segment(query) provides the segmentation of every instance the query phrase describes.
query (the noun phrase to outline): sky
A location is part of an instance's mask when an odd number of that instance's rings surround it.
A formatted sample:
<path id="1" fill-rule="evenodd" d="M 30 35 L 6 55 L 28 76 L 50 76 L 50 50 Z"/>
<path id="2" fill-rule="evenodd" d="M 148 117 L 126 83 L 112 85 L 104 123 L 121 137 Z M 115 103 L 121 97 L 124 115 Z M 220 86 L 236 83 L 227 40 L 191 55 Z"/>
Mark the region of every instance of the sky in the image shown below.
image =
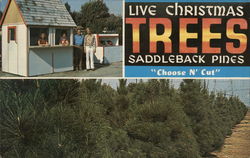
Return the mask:
<path id="1" fill-rule="evenodd" d="M 123 4 L 122 0 L 104 0 L 104 1 L 108 7 L 111 13 L 113 13 L 117 15 L 122 15 L 122 10 L 123 10 L 122 8 Z M 71 6 L 71 9 L 74 11 L 79 11 L 81 7 L 84 3 L 88 2 L 90 0 L 60 0 L 64 3 L 68 2 Z M 3 10 L 4 10 L 5 7 L 8 0 L 0 0 L 0 9 Z"/>
<path id="2" fill-rule="evenodd" d="M 229 80 L 206 80 L 207 84 L 208 82 L 209 91 L 222 92 L 226 93 L 227 96 L 232 96 L 230 95 L 237 96 L 242 100 L 240 101 L 244 102 L 249 108 L 250 106 L 250 80 L 231 80 L 227 79 Z M 119 81 L 118 80 L 114 80 L 104 79 L 103 82 L 111 86 L 116 89 L 119 83 Z M 179 88 L 180 83 L 183 81 L 179 79 L 173 79 L 171 80 L 170 80 L 172 84 L 175 88 Z M 130 79 L 129 78 L 128 83 L 133 83 L 137 81 L 134 79 Z M 144 81 L 146 81 L 145 79 Z"/>

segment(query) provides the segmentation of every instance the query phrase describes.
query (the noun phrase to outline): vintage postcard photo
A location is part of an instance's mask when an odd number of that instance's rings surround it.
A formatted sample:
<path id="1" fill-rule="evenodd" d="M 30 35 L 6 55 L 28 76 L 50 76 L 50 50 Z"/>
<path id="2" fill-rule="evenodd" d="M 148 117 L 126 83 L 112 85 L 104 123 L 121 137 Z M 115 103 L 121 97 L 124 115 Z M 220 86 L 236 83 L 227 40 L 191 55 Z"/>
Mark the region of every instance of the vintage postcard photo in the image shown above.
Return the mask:
<path id="1" fill-rule="evenodd" d="M 0 142 L 0 158 L 7 158 L 249 158 L 250 152 L 250 114 L 248 110 L 250 106 L 250 80 L 244 80 L 120 80 L 106 80 L 0 80 L 0 129 L 1 133 Z"/>
<path id="2" fill-rule="evenodd" d="M 1 47 L 0 60 L 1 66 L 0 77 L 56 77 L 122 77 L 122 61 L 123 57 L 122 48 L 122 1 L 88 0 L 11 0 L 0 0 L 1 9 Z"/>

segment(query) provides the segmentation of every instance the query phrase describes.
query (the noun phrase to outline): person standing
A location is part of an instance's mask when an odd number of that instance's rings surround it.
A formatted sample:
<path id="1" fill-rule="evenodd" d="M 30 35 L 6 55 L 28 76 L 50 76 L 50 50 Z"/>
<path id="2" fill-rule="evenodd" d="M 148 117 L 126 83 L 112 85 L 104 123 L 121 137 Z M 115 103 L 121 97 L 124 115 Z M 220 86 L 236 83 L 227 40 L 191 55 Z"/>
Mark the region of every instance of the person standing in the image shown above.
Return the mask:
<path id="1" fill-rule="evenodd" d="M 86 67 L 87 71 L 91 70 L 93 71 L 95 70 L 94 61 L 94 55 L 96 52 L 96 40 L 95 35 L 93 35 L 90 28 L 88 28 L 86 29 L 87 35 L 85 36 L 84 45 L 84 49 L 86 53 Z"/>
<path id="2" fill-rule="evenodd" d="M 82 34 L 81 30 L 79 29 L 78 28 L 77 33 L 74 37 L 74 47 L 75 45 L 74 50 L 74 69 L 77 70 L 82 70 L 82 62 L 83 52 L 84 36 Z"/>

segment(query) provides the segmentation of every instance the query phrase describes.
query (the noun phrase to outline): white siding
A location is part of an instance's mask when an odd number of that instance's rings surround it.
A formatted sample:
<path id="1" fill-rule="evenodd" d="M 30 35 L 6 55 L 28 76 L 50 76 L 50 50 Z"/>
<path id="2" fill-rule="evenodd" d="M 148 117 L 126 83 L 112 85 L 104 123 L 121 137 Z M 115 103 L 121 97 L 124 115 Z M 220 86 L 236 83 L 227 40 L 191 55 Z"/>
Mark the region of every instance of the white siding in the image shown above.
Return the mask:
<path id="1" fill-rule="evenodd" d="M 17 28 L 17 36 L 18 52 L 18 62 L 17 60 L 18 66 L 18 74 L 22 76 L 28 76 L 28 52 L 28 44 L 27 29 L 26 25 L 18 25 Z"/>
<path id="2" fill-rule="evenodd" d="M 61 72 L 72 71 L 74 69 L 73 64 L 73 48 L 71 47 L 66 47 L 64 48 L 57 48 L 53 50 L 53 62 L 54 72 Z"/>
<path id="3" fill-rule="evenodd" d="M 8 72 L 8 63 L 9 65 L 8 60 L 8 39 L 7 26 L 3 26 L 2 29 L 2 71 L 7 72 Z"/>
<path id="4" fill-rule="evenodd" d="M 53 73 L 53 58 L 52 54 L 49 50 L 51 49 L 47 48 L 39 48 L 35 49 L 31 48 L 29 54 L 29 76 L 35 76 L 47 74 Z"/>
<path id="5" fill-rule="evenodd" d="M 60 72 L 71 71 L 73 70 L 73 47 L 56 47 L 58 48 L 52 47 L 42 47 L 40 48 L 30 48 L 29 57 L 29 76 L 36 76 L 40 75 L 49 74 L 56 72 Z"/>
<path id="6" fill-rule="evenodd" d="M 104 60 L 104 47 L 98 47 L 96 48 L 95 59 L 95 63 L 103 64 Z"/>
<path id="7" fill-rule="evenodd" d="M 55 29 L 53 28 L 49 28 L 49 34 L 48 41 L 50 45 L 54 46 L 55 44 Z"/>
<path id="8" fill-rule="evenodd" d="M 73 29 L 70 29 L 70 45 L 74 45 L 74 34 Z"/>
<path id="9" fill-rule="evenodd" d="M 17 41 L 10 41 L 8 44 L 8 61 L 9 63 L 8 68 L 8 72 L 14 74 L 18 74 L 18 62 L 17 64 L 18 58 L 18 46 L 16 42 Z"/>
<path id="10" fill-rule="evenodd" d="M 27 46 L 28 39 L 27 38 L 27 29 L 26 25 L 22 24 L 18 24 L 20 25 L 3 25 L 2 28 L 2 71 L 6 72 L 13 73 L 10 69 L 9 64 L 10 66 L 10 64 L 15 67 L 16 64 L 17 72 L 18 73 L 14 73 L 23 76 L 28 76 L 28 70 L 27 72 L 28 64 L 27 66 L 28 61 L 27 50 L 28 49 Z M 8 47 L 8 27 L 12 27 L 10 26 L 16 26 L 16 31 L 17 49 L 17 57 L 16 57 L 11 58 L 17 60 L 15 61 L 11 61 L 10 63 L 10 53 Z"/>

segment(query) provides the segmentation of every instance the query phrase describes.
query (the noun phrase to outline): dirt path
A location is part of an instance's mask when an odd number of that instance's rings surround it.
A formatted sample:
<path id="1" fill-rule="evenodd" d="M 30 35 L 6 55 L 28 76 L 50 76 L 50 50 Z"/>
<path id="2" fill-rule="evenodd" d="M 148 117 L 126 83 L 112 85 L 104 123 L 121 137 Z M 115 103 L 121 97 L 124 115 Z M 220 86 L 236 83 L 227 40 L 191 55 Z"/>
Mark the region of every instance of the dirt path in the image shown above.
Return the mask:
<path id="1" fill-rule="evenodd" d="M 243 121 L 233 129 L 233 133 L 232 136 L 231 136 L 225 140 L 225 143 L 221 151 L 214 153 L 218 158 L 250 158 L 250 110 L 247 114 L 247 115 Z"/>

